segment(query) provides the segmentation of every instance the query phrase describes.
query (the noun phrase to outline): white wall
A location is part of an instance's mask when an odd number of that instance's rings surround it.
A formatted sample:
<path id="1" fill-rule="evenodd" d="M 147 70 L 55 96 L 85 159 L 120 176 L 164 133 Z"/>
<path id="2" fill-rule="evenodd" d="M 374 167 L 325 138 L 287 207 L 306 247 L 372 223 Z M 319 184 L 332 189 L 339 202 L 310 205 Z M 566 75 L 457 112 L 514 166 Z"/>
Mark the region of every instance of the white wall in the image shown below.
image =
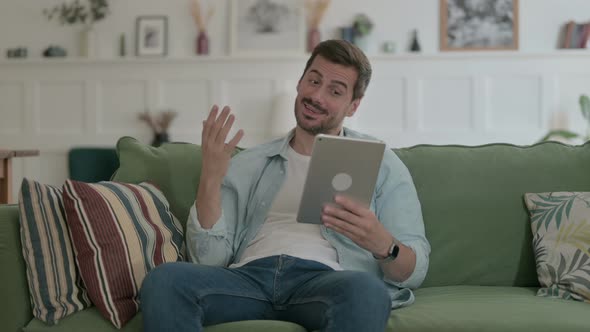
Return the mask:
<path id="1" fill-rule="evenodd" d="M 71 27 L 61 27 L 42 18 L 41 9 L 60 0 L 0 0 L 0 60 L 8 47 L 28 46 L 30 59 L 0 61 L 0 148 L 39 148 L 42 156 L 15 160 L 14 196 L 24 175 L 51 184 L 62 184 L 67 175 L 67 150 L 73 146 L 88 145 L 113 146 L 119 137 L 130 134 L 147 143 L 151 138 L 147 126 L 137 120 L 138 111 L 173 107 L 179 114 L 171 129 L 172 139 L 200 143 L 200 122 L 212 103 L 232 105 L 238 116 L 238 125 L 250 133 L 243 143 L 248 146 L 268 139 L 271 118 L 277 113 L 273 98 L 283 92 L 293 92 L 307 56 L 246 58 L 225 57 L 228 48 L 227 1 L 216 0 L 217 11 L 211 26 L 211 56 L 203 58 L 192 57 L 195 29 L 186 11 L 188 0 L 112 0 L 113 15 L 99 25 L 100 58 L 92 60 L 69 59 L 53 61 L 35 60 L 48 44 L 58 44 L 67 47 L 71 54 L 76 54 L 78 30 Z M 582 132 L 585 127 L 577 105 L 577 97 L 582 93 L 590 94 L 590 51 L 556 51 L 559 28 L 567 20 L 585 21 L 590 19 L 590 0 L 520 0 L 520 50 L 516 52 L 438 53 L 438 0 L 334 0 L 323 25 L 323 37 L 328 37 L 340 26 L 348 24 L 361 5 L 376 23 L 372 61 L 375 71 L 374 78 L 359 111 L 350 124 L 355 128 L 386 140 L 391 146 L 406 146 L 422 143 L 480 144 L 492 142 L 532 144 L 550 128 L 550 118 L 565 118 L 574 130 Z M 136 16 L 162 13 L 170 18 L 170 59 L 116 59 L 118 35 L 126 33 L 130 52 Z M 415 28 L 419 29 L 424 54 L 383 56 L 374 53 L 382 40 L 394 40 L 400 48 L 407 43 L 408 32 Z M 293 112 L 285 107 L 282 112 Z"/>
<path id="2" fill-rule="evenodd" d="M 399 50 L 405 49 L 408 43 L 409 32 L 415 28 L 419 30 L 421 43 L 425 53 L 438 53 L 439 19 L 439 0 L 333 0 L 322 25 L 322 36 L 327 37 L 333 36 L 339 26 L 349 25 L 355 13 L 365 12 L 374 20 L 376 27 L 373 36 L 373 52 L 377 52 L 382 42 L 388 39 L 396 42 Z M 108 58 L 116 56 L 119 35 L 123 33 L 127 36 L 128 46 L 131 51 L 133 43 L 136 17 L 140 15 L 158 14 L 168 16 L 170 27 L 170 55 L 174 57 L 184 57 L 193 55 L 193 41 L 196 31 L 187 10 L 189 0 L 111 0 L 112 15 L 98 25 L 101 57 Z M 55 22 L 49 22 L 41 15 L 42 9 L 63 0 L 0 0 L 0 51 L 4 54 L 6 48 L 21 46 L 29 47 L 30 57 L 38 56 L 48 44 L 57 44 L 65 46 L 73 56 L 77 53 L 77 27 L 61 27 Z M 590 20 L 590 0 L 520 0 L 520 28 L 521 52 L 545 52 L 554 50 L 557 44 L 559 29 L 564 22 L 570 19 L 581 21 Z M 228 49 L 228 0 L 201 0 L 216 7 L 216 13 L 211 23 L 211 55 L 225 55 Z"/>

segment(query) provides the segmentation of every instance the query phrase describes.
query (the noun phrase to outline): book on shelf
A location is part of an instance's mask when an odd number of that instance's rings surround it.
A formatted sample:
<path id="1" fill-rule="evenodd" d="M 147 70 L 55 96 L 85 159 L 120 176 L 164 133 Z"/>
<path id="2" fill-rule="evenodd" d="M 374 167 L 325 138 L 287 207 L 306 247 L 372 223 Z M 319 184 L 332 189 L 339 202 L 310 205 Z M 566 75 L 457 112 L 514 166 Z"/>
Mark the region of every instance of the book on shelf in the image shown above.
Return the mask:
<path id="1" fill-rule="evenodd" d="M 571 49 L 590 48 L 590 23 L 577 23 L 573 21 L 568 21 L 565 25 L 564 29 L 563 40 L 561 43 L 562 47 L 566 49 Z"/>

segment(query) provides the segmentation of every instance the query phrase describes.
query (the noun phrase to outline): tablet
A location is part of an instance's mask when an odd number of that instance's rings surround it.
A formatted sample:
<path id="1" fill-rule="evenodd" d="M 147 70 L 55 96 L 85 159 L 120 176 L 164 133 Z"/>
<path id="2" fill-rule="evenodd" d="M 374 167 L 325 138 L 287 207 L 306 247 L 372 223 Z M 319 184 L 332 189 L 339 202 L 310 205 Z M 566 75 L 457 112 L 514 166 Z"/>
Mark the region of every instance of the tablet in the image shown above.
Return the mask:
<path id="1" fill-rule="evenodd" d="M 303 223 L 321 224 L 321 210 L 325 203 L 333 203 L 335 194 L 341 194 L 349 197 L 368 207 L 370 206 L 385 148 L 385 143 L 379 141 L 319 134 L 315 138 L 309 167 L 297 215 L 297 221 Z"/>

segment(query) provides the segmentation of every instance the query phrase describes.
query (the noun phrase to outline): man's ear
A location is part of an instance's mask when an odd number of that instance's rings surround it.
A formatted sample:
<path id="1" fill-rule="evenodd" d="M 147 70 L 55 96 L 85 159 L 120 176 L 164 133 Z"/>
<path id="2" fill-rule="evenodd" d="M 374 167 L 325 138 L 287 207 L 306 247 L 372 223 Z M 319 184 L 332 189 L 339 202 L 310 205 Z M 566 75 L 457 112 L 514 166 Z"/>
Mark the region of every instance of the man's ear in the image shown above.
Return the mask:
<path id="1" fill-rule="evenodd" d="M 360 98 L 354 99 L 351 103 L 351 105 L 350 105 L 346 115 L 347 117 L 351 117 L 356 113 L 358 106 L 359 106 L 362 99 L 362 97 Z"/>

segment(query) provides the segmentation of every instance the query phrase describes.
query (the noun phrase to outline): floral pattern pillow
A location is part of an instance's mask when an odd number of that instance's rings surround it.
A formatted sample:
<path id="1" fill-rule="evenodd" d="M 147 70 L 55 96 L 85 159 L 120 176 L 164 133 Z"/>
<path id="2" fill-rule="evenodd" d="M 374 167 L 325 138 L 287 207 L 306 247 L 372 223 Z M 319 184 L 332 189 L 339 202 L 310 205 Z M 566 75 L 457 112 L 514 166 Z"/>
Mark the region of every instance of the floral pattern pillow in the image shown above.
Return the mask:
<path id="1" fill-rule="evenodd" d="M 541 287 L 536 295 L 542 296 L 576 300 L 590 303 L 590 192 L 552 192 L 548 193 L 525 193 L 525 202 L 529 211 L 533 236 L 533 244 L 538 276 Z"/>

